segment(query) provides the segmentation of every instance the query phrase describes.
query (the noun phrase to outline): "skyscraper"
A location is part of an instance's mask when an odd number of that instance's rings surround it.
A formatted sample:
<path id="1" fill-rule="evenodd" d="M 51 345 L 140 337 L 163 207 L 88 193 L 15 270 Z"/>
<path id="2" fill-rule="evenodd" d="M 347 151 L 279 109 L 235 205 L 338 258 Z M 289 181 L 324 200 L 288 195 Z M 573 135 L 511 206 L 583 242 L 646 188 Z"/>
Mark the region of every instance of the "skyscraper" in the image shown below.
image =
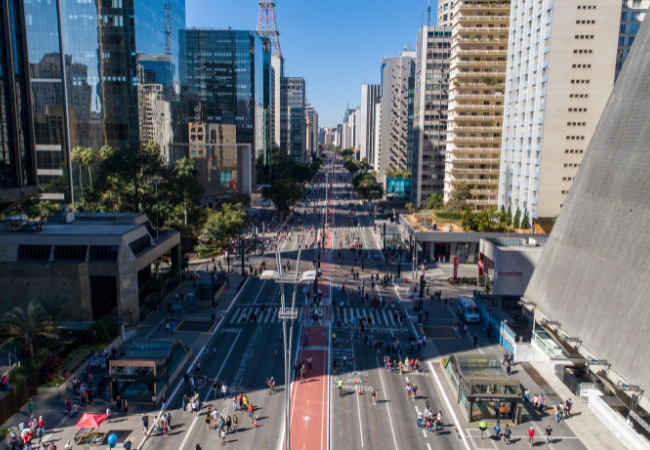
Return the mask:
<path id="1" fill-rule="evenodd" d="M 29 67 L 27 59 L 26 44 L 25 18 L 22 0 L 6 0 L 0 7 L 0 89 L 0 213 L 29 198 L 38 195 L 38 189 L 36 181 L 34 148 L 29 85 Z"/>
<path id="2" fill-rule="evenodd" d="M 280 114 L 281 122 L 281 134 L 280 149 L 286 152 L 296 160 L 306 160 L 306 129 L 305 122 L 306 88 L 304 79 L 297 77 L 286 77 L 281 79 L 281 110 Z"/>
<path id="3" fill-rule="evenodd" d="M 272 55 L 271 59 L 271 63 L 273 71 L 272 75 L 273 79 L 272 83 L 273 87 L 272 108 L 272 112 L 271 116 L 273 133 L 272 137 L 273 141 L 272 145 L 279 148 L 281 140 L 282 99 L 282 78 L 284 78 L 284 60 L 282 55 Z"/>
<path id="4" fill-rule="evenodd" d="M 156 109 L 165 109 L 140 96 L 168 96 L 169 101 L 179 92 L 172 87 L 178 79 L 179 31 L 185 27 L 185 4 L 183 0 L 103 0 L 96 2 L 72 0 L 25 1 L 26 25 L 29 47 L 32 104 L 37 160 L 37 175 L 42 198 L 69 202 L 78 199 L 84 189 L 92 186 L 81 167 L 92 166 L 92 161 L 71 162 L 72 149 L 78 146 L 98 149 L 105 144 L 117 147 L 138 143 L 142 138 L 141 129 L 142 121 L 139 114 L 145 104 Z M 157 84 L 162 87 L 140 90 L 140 85 L 144 80 L 148 85 Z M 157 128 L 152 123 L 144 135 Z M 72 176 L 73 169 L 78 176 Z"/>
<path id="5" fill-rule="evenodd" d="M 234 125 L 236 130 L 236 144 L 251 144 L 255 159 L 262 156 L 266 163 L 269 156 L 271 138 L 270 115 L 271 89 L 271 61 L 270 44 L 267 38 L 262 38 L 254 31 L 219 30 L 207 29 L 190 29 L 181 31 L 181 82 L 187 93 L 187 113 L 190 122 L 197 124 Z"/>
<path id="6" fill-rule="evenodd" d="M 378 178 L 382 183 L 387 170 L 406 171 L 410 170 L 410 156 L 408 152 L 409 103 L 409 79 L 415 76 L 415 62 L 416 52 L 405 49 L 399 56 L 387 58 L 382 62 L 382 115 L 381 142 L 379 164 L 375 166 L 378 170 Z"/>
<path id="7" fill-rule="evenodd" d="M 510 4 L 508 0 L 501 2 L 456 0 L 453 5 L 451 54 L 447 133 L 447 153 L 445 165 L 444 200 L 449 201 L 457 183 L 464 183 L 470 188 L 471 198 L 467 201 L 475 210 L 497 205 L 497 199 L 505 82 Z"/>
<path id="8" fill-rule="evenodd" d="M 381 99 L 381 85 L 370 85 L 363 83 L 361 91 L 360 120 L 360 139 L 359 143 L 360 159 L 367 158 L 369 162 L 374 153 L 375 145 L 375 123 L 376 105 Z"/>
<path id="9" fill-rule="evenodd" d="M 412 175 L 412 200 L 419 208 L 432 193 L 443 195 L 445 168 L 448 91 L 449 87 L 449 63 L 451 39 L 451 27 L 430 27 L 426 26 L 421 29 L 417 36 L 414 105 Z"/>
<path id="10" fill-rule="evenodd" d="M 616 70 L 621 4 L 621 0 L 598 0 L 587 5 L 577 0 L 558 2 L 547 0 L 540 2 L 531 0 L 524 2 L 513 2 L 511 9 L 511 33 L 508 53 L 506 105 L 504 120 L 498 204 L 525 212 L 537 223 L 550 223 L 558 215 L 580 166 L 585 152 L 614 84 Z"/>
<path id="11" fill-rule="evenodd" d="M 306 105 L 305 111 L 306 131 L 306 155 L 307 159 L 311 158 L 313 153 L 317 155 L 319 146 L 319 137 L 318 114 L 312 105 Z"/>
<path id="12" fill-rule="evenodd" d="M 631 0 L 633 1 L 624 0 L 622 3 L 622 10 L 620 18 L 620 22 L 616 66 L 616 73 L 615 77 L 617 78 L 629 53 L 630 49 L 634 42 L 637 33 L 645 17 L 647 11 L 650 6 L 650 0 Z"/>

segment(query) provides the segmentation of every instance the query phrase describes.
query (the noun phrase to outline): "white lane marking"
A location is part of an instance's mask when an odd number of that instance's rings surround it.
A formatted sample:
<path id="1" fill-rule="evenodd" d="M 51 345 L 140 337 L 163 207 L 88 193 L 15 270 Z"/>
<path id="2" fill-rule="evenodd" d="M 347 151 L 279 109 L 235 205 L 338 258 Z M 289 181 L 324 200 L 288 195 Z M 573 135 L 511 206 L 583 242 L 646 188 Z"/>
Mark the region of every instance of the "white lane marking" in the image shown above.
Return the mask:
<path id="1" fill-rule="evenodd" d="M 363 434 L 361 418 L 359 395 L 355 391 L 355 396 L 357 400 L 357 406 L 359 422 L 361 441 L 361 446 L 364 447 Z M 356 364 L 354 358 L 353 361 L 353 369 L 356 373 Z"/>
<path id="2" fill-rule="evenodd" d="M 265 280 L 262 285 L 258 293 L 253 302 L 254 304 L 257 303 L 258 300 L 261 294 L 264 290 L 264 286 L 266 285 L 267 281 Z"/>
<path id="3" fill-rule="evenodd" d="M 431 450 L 431 447 L 429 443 L 427 443 L 427 449 L 430 450 Z"/>
<path id="4" fill-rule="evenodd" d="M 430 361 L 428 364 L 433 375 L 440 392 L 451 415 L 456 425 L 461 424 L 452 408 L 451 404 L 447 395 L 433 366 Z M 472 450 L 469 445 L 464 433 L 460 433 L 463 442 L 467 450 Z"/>
<path id="5" fill-rule="evenodd" d="M 237 342 L 238 339 L 241 335 L 241 331 L 237 335 L 229 351 L 224 359 L 222 364 L 214 379 L 213 384 L 217 380 L 222 371 L 225 366 L 228 359 Z M 199 414 L 197 414 L 189 428 L 178 450 L 182 450 L 190 436 L 191 432 L 195 425 L 199 417 Z M 210 397 L 212 390 L 210 389 L 207 394 L 204 403 L 207 403 Z"/>
<path id="6" fill-rule="evenodd" d="M 387 403 L 387 411 L 388 417 L 395 448 L 395 450 L 399 450 L 392 422 L 392 419 L 390 413 L 390 407 Z M 382 386 L 382 388 L 385 394 L 383 395 L 386 395 L 387 391 L 384 382 L 382 372 L 383 371 L 379 370 L 380 378 Z M 376 355 L 377 367 L 380 367 L 378 358 Z M 469 448 L 468 446 L 468 450 L 470 450 Z"/>
<path id="7" fill-rule="evenodd" d="M 422 429 L 423 436 L 426 438 L 427 438 L 427 434 L 425 429 Z"/>
<path id="8" fill-rule="evenodd" d="M 407 383 L 409 383 L 409 381 L 408 377 L 405 377 Z"/>

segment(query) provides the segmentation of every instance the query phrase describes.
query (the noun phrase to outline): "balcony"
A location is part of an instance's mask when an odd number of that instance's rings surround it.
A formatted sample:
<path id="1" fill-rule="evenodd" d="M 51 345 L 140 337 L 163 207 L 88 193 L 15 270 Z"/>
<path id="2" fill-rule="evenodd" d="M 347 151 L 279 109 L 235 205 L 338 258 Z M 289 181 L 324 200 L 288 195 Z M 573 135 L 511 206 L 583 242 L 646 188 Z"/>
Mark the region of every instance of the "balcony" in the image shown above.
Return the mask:
<path id="1" fill-rule="evenodd" d="M 472 55 L 481 56 L 486 55 L 495 56 L 502 56 L 500 55 L 506 56 L 508 50 L 504 49 L 503 50 L 497 49 L 467 49 L 457 48 L 453 56 L 474 56 Z"/>
<path id="2" fill-rule="evenodd" d="M 490 10 L 499 10 L 510 11 L 510 3 L 494 4 L 472 4 L 462 3 L 458 8 L 458 12 L 460 15 L 464 11 L 468 11 L 477 10 L 481 11 Z"/>
<path id="3" fill-rule="evenodd" d="M 500 43 L 507 44 L 508 40 L 506 35 L 503 38 L 499 37 L 495 37 L 490 39 L 486 38 L 478 38 L 474 37 L 466 38 L 456 38 L 452 44 L 452 49 L 455 44 L 464 43 L 493 43 L 498 44 Z"/>
<path id="4" fill-rule="evenodd" d="M 450 95 L 449 100 L 488 100 L 486 99 L 498 100 L 496 99 L 502 100 L 504 97 L 502 93 L 482 94 L 471 94 L 459 92 L 458 90 L 454 90 L 452 94 Z"/>
<path id="5" fill-rule="evenodd" d="M 495 23 L 504 23 L 508 24 L 510 20 L 509 14 L 495 15 L 476 15 L 458 14 L 456 17 L 459 22 L 472 22 L 477 21 Z"/>
<path id="6" fill-rule="evenodd" d="M 446 138 L 448 142 L 500 142 L 502 137 L 470 137 L 456 136 Z"/>
<path id="7" fill-rule="evenodd" d="M 470 105 L 464 104 L 450 103 L 448 107 L 448 111 L 460 110 L 477 111 L 503 110 L 503 105 Z"/>

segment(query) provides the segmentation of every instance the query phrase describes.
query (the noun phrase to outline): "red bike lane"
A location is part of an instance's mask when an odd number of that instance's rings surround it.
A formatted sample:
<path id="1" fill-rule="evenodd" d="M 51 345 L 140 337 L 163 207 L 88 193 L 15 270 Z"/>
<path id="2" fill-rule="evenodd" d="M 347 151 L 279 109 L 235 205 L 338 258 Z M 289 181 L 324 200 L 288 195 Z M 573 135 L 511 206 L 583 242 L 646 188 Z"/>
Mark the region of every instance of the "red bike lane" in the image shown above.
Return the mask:
<path id="1" fill-rule="evenodd" d="M 304 381 L 294 380 L 291 392 L 291 410 L 290 437 L 292 446 L 301 450 L 326 450 L 328 446 L 329 418 L 329 361 L 330 355 L 328 342 L 329 328 L 318 325 L 304 328 L 303 332 L 309 336 L 309 345 L 300 347 L 298 354 L 298 360 L 306 364 L 311 357 L 312 369 L 307 371 Z M 319 282 L 319 288 L 323 293 L 323 303 L 329 303 L 330 285 L 329 281 L 332 256 L 332 249 L 333 237 L 331 231 L 326 231 L 326 251 L 321 254 L 321 268 L 323 276 Z M 330 219 L 333 208 L 328 205 Z"/>

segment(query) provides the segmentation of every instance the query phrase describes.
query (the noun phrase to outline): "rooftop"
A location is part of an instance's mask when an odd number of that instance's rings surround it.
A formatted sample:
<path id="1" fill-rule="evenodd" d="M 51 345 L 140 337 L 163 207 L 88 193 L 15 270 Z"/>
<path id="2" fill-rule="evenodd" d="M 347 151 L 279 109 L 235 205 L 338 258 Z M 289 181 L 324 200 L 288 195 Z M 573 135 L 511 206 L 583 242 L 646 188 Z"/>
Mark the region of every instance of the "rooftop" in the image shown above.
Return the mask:
<path id="1" fill-rule="evenodd" d="M 492 238 L 494 237 L 484 238 L 484 239 L 489 242 L 498 247 L 542 247 L 546 245 L 548 238 L 546 237 L 535 237 L 535 238 L 527 236 L 528 237 L 498 238 Z"/>

